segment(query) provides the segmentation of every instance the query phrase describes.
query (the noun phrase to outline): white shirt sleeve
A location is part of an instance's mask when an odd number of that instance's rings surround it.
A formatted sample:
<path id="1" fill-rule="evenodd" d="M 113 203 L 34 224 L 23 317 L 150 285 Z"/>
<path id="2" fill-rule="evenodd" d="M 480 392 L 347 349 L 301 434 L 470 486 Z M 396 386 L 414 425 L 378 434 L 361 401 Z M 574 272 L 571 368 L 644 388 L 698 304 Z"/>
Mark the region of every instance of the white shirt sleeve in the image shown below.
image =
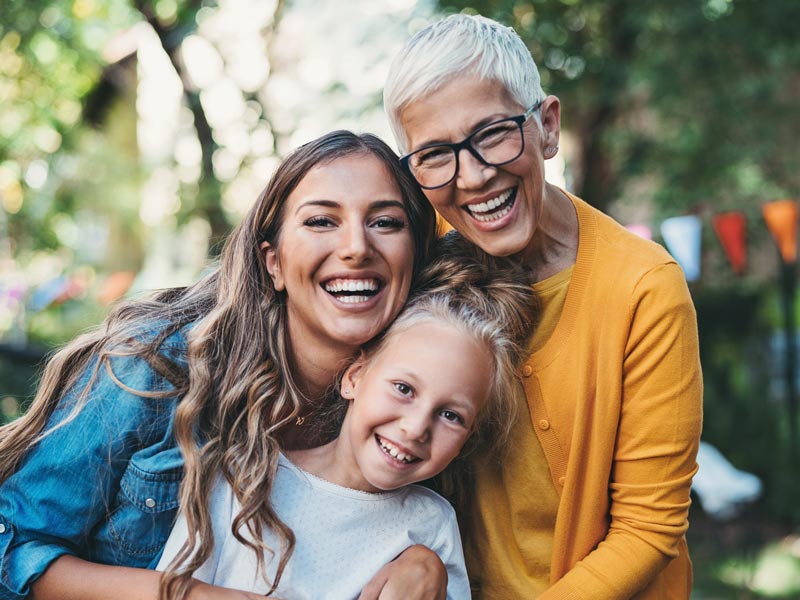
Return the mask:
<path id="1" fill-rule="evenodd" d="M 452 507 L 448 504 L 448 511 L 443 519 L 439 533 L 434 546 L 430 548 L 442 559 L 448 573 L 447 600 L 468 600 L 471 596 L 470 587 L 456 515 Z"/>
<path id="2" fill-rule="evenodd" d="M 234 516 L 234 511 L 238 511 L 238 504 L 235 500 L 232 489 L 228 483 L 220 477 L 215 483 L 212 489 L 209 500 L 209 507 L 214 541 L 212 552 L 207 561 L 196 570 L 192 577 L 207 583 L 213 583 L 227 537 L 232 537 L 231 526 Z M 181 510 L 167 541 L 156 570 L 164 571 L 175 558 L 188 537 L 188 528 L 185 516 Z"/>

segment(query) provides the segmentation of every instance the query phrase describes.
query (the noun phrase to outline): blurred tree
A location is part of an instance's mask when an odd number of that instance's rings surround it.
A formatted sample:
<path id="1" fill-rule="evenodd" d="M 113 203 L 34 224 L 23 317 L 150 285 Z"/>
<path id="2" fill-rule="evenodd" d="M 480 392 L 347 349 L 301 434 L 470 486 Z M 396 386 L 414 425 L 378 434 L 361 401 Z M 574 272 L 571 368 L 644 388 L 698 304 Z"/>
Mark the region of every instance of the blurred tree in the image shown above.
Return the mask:
<path id="1" fill-rule="evenodd" d="M 60 246 L 58 230 L 66 231 L 67 215 L 80 211 L 83 203 L 71 187 L 59 190 L 59 183 L 84 166 L 78 163 L 77 151 L 85 144 L 91 145 L 91 140 L 81 122 L 83 102 L 103 80 L 104 61 L 101 57 L 101 48 L 112 32 L 132 23 L 135 17 L 124 2 L 114 1 L 98 6 L 85 2 L 32 0 L 24 1 L 4 2 L 0 11 L 0 103 L 4 107 L 0 116 L 0 200 L 4 210 L 0 212 L 0 232 L 14 242 L 16 252 L 39 248 L 56 248 Z"/>
<path id="2" fill-rule="evenodd" d="M 800 3 L 789 0 L 766 2 L 747 0 L 439 0 L 444 10 L 478 12 L 513 26 L 525 40 L 541 69 L 545 90 L 561 97 L 563 126 L 575 139 L 577 147 L 572 165 L 576 193 L 605 211 L 623 196 L 640 203 L 646 197 L 655 200 L 663 215 L 698 205 L 741 208 L 781 196 L 796 194 L 800 187 L 799 154 L 794 125 L 800 122 L 800 52 L 794 25 L 800 17 Z"/>
<path id="3" fill-rule="evenodd" d="M 64 245 L 57 232 L 67 230 L 66 223 L 86 210 L 113 215 L 119 212 L 128 228 L 138 221 L 119 204 L 112 207 L 92 196 L 78 196 L 82 180 L 97 184 L 97 175 L 107 169 L 114 171 L 119 181 L 137 183 L 136 125 L 134 112 L 127 149 L 121 146 L 108 153 L 107 140 L 91 133 L 102 127 L 120 95 L 128 95 L 128 106 L 135 107 L 135 53 L 116 55 L 108 51 L 110 41 L 143 20 L 152 27 L 185 87 L 185 100 L 192 113 L 202 152 L 202 172 L 191 208 L 211 224 L 212 239 L 220 239 L 229 227 L 221 208 L 219 183 L 214 176 L 211 159 L 217 147 L 196 89 L 189 84 L 178 50 L 183 39 L 197 29 L 196 16 L 205 3 L 194 0 L 146 0 L 97 2 L 93 0 L 13 0 L 0 7 L 0 102 L 4 106 L 0 122 L 0 194 L 6 219 L 4 232 L 16 245 L 15 250 L 48 248 L 55 249 Z M 138 207 L 135 196 L 127 211 L 135 211 Z M 108 165 L 121 157 L 125 163 Z M 135 238 L 140 233 L 133 230 L 128 237 Z"/>

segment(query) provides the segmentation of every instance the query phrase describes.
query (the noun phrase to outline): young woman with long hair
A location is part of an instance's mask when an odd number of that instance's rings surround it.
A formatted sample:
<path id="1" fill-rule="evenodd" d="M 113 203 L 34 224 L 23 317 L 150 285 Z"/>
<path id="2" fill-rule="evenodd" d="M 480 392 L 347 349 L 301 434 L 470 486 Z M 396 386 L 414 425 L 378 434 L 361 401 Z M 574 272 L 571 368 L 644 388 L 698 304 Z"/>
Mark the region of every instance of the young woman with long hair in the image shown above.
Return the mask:
<path id="1" fill-rule="evenodd" d="M 208 497 L 217 472 L 234 488 L 242 507 L 241 520 L 253 533 L 273 527 L 284 540 L 292 537 L 267 504 L 281 446 L 300 448 L 317 443 L 312 417 L 324 403 L 337 372 L 355 355 L 361 345 L 382 331 L 404 305 L 416 269 L 425 261 L 435 233 L 435 217 L 413 181 L 401 168 L 393 151 L 375 136 L 338 131 L 301 146 L 282 163 L 246 218 L 233 230 L 216 268 L 191 287 L 171 289 L 118 306 L 99 329 L 81 336 L 57 353 L 48 363 L 37 394 L 26 415 L 0 429 L 0 598 L 24 598 L 32 591 L 36 598 L 155 598 L 159 593 L 159 574 L 145 569 L 155 567 L 179 505 L 185 514 L 197 565 L 207 558 L 212 549 Z M 237 598 L 243 594 L 195 583 L 187 573 L 173 587 L 177 598 Z"/>

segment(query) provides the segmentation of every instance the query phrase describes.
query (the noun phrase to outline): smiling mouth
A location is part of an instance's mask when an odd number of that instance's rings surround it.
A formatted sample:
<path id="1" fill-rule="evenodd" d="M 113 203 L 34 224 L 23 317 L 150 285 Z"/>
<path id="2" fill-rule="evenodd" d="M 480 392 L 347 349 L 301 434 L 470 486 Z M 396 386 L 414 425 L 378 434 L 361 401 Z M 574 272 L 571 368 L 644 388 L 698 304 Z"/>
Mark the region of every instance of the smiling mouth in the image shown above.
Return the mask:
<path id="1" fill-rule="evenodd" d="M 508 214 L 514 205 L 516 198 L 517 187 L 513 187 L 494 198 L 485 202 L 469 205 L 465 205 L 465 209 L 472 217 L 481 222 L 489 222 L 497 220 Z"/>
<path id="2" fill-rule="evenodd" d="M 374 278 L 352 279 L 337 278 L 325 282 L 322 287 L 327 292 L 341 302 L 353 304 L 367 302 L 379 292 L 382 285 L 380 281 Z"/>
<path id="3" fill-rule="evenodd" d="M 375 438 L 379 446 L 383 452 L 395 460 L 404 464 L 410 464 L 421 461 L 422 459 L 418 457 L 405 453 L 392 443 L 382 438 L 377 434 L 375 434 Z"/>

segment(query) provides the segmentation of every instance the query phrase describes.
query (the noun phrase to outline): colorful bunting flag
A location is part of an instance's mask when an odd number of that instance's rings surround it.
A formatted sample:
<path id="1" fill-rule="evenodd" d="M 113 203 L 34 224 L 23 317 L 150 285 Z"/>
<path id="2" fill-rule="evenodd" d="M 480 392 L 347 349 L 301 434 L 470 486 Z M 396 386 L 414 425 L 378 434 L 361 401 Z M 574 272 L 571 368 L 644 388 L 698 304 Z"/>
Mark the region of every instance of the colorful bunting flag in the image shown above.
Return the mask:
<path id="1" fill-rule="evenodd" d="M 652 230 L 648 225 L 640 223 L 636 223 L 625 226 L 628 230 L 643 238 L 648 240 L 652 240 Z"/>
<path id="2" fill-rule="evenodd" d="M 795 261 L 797 256 L 797 236 L 798 206 L 796 201 L 789 199 L 783 199 L 762 204 L 762 212 L 768 228 L 780 251 L 784 263 L 791 263 Z"/>
<path id="3" fill-rule="evenodd" d="M 693 214 L 665 219 L 661 224 L 661 233 L 667 248 L 682 268 L 686 278 L 690 282 L 698 280 L 700 276 L 701 246 L 701 219 Z"/>
<path id="4" fill-rule="evenodd" d="M 741 211 L 730 211 L 715 215 L 712 220 L 713 227 L 734 272 L 739 275 L 743 274 L 746 269 L 747 263 L 746 230 L 746 216 Z"/>

